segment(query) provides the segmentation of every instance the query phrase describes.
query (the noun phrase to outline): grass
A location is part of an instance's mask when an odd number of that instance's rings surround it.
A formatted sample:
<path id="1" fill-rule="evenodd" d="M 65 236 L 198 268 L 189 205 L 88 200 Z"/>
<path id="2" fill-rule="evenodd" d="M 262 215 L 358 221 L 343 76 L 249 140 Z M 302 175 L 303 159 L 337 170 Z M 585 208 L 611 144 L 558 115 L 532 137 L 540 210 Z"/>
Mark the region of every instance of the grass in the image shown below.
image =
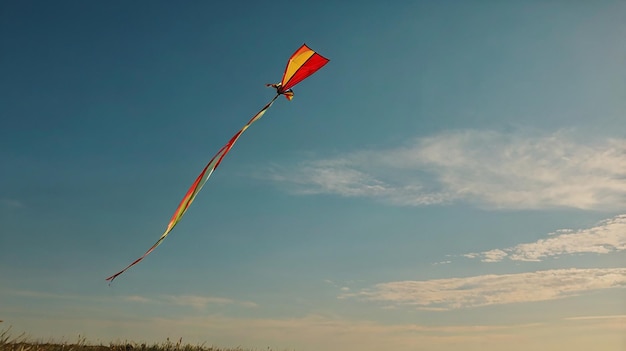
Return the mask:
<path id="1" fill-rule="evenodd" d="M 241 348 L 218 348 L 211 346 L 183 344 L 182 338 L 175 343 L 168 338 L 164 343 L 149 345 L 145 343 L 125 342 L 111 343 L 108 345 L 97 345 L 87 342 L 85 338 L 79 335 L 77 341 L 73 343 L 67 342 L 41 342 L 29 340 L 25 333 L 20 334 L 15 337 L 11 336 L 10 332 L 10 328 L 0 331 L 0 351 L 254 351 Z M 271 351 L 268 348 L 263 351 Z"/>

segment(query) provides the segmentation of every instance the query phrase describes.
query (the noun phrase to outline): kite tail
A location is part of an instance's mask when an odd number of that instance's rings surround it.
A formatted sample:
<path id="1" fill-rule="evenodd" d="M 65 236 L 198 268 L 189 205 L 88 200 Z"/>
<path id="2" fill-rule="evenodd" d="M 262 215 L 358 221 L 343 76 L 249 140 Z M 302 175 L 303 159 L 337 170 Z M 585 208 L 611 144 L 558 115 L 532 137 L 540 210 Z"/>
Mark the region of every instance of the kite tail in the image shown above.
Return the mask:
<path id="1" fill-rule="evenodd" d="M 286 91 L 283 94 L 287 100 L 291 101 L 292 100 L 294 96 L 294 92 L 290 89 Z"/>
<path id="2" fill-rule="evenodd" d="M 262 117 L 271 106 L 280 94 L 278 94 L 271 100 L 258 112 L 219 150 L 211 159 L 191 186 L 175 211 L 165 231 L 152 247 L 145 252 L 142 256 L 137 259 L 120 271 L 105 279 L 111 284 L 113 280 L 133 266 L 141 261 L 160 245 L 184 215 L 188 208 L 213 172 L 219 165 L 226 155 L 232 148 L 241 135 L 245 132 L 250 125 Z"/>

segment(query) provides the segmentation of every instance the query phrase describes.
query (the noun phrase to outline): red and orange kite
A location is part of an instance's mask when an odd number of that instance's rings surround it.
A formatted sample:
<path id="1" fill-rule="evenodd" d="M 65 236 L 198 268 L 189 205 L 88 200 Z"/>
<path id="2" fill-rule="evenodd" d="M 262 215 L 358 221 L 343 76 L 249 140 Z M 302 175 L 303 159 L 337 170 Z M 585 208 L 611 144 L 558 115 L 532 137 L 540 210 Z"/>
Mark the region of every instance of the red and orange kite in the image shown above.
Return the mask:
<path id="1" fill-rule="evenodd" d="M 122 270 L 105 279 L 110 282 L 130 268 L 142 260 L 161 244 L 171 231 L 181 219 L 197 195 L 213 172 L 219 165 L 228 152 L 230 151 L 238 139 L 247 129 L 251 124 L 260 119 L 280 95 L 284 95 L 290 101 L 293 97 L 293 92 L 291 88 L 314 73 L 330 61 L 328 59 L 320 55 L 311 49 L 304 43 L 290 58 L 287 64 L 281 83 L 267 85 L 275 88 L 277 93 L 275 97 L 271 100 L 240 129 L 211 159 L 191 186 L 175 211 L 165 231 L 151 248 L 141 256 Z"/>

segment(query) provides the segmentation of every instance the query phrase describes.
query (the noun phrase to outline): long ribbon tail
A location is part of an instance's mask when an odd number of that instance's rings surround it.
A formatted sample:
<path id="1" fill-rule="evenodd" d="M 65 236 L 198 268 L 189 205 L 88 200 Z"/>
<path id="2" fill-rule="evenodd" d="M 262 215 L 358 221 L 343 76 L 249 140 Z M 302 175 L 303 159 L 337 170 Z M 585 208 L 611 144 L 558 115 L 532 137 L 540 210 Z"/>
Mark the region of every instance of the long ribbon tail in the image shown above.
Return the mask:
<path id="1" fill-rule="evenodd" d="M 232 148 L 241 135 L 246 131 L 251 124 L 260 119 L 271 106 L 280 94 L 278 94 L 270 101 L 241 128 L 210 160 L 196 179 L 183 198 L 174 213 L 165 231 L 155 243 L 140 257 L 120 271 L 105 279 L 111 284 L 113 280 L 133 266 L 141 261 L 160 245 L 180 220 L 181 220 L 185 213 L 213 172 L 219 165 L 226 155 Z"/>

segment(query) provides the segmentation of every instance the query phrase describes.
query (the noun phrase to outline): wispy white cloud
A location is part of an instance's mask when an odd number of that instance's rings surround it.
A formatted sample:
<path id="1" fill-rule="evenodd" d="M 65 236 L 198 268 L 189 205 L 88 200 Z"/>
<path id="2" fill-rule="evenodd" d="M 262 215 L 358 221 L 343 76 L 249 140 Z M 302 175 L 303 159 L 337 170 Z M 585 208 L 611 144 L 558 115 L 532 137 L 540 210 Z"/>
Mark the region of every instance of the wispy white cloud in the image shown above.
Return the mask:
<path id="1" fill-rule="evenodd" d="M 600 320 L 615 319 L 624 320 L 626 323 L 626 315 L 597 315 L 593 316 L 586 316 L 570 317 L 564 319 L 566 320 Z"/>
<path id="2" fill-rule="evenodd" d="M 258 307 L 258 305 L 251 301 L 243 301 L 220 297 L 196 295 L 166 295 L 155 297 L 129 296 L 124 297 L 124 300 L 132 302 L 149 303 L 160 303 L 158 304 L 168 303 L 181 306 L 188 306 L 198 310 L 206 309 L 210 305 L 232 305 L 250 308 Z"/>
<path id="3" fill-rule="evenodd" d="M 180 305 L 187 306 L 191 306 L 197 309 L 203 309 L 210 305 L 237 305 L 245 307 L 257 307 L 256 303 L 249 301 L 239 301 L 228 298 L 206 296 L 190 295 L 179 295 L 177 296 L 168 296 L 167 299 L 175 304 Z"/>
<path id="4" fill-rule="evenodd" d="M 479 258 L 484 262 L 499 262 L 506 258 L 516 261 L 540 261 L 545 258 L 569 254 L 586 253 L 605 254 L 613 252 L 626 250 L 626 213 L 604 221 L 591 228 L 576 231 L 568 229 L 563 229 L 550 234 L 548 238 L 531 243 L 525 243 L 502 249 L 495 249 L 478 253 L 470 253 L 463 256 L 470 258 Z"/>
<path id="5" fill-rule="evenodd" d="M 482 259 L 483 262 L 497 262 L 502 260 L 502 258 L 507 256 L 507 253 L 499 249 L 494 249 L 481 253 L 481 254 L 483 258 Z"/>
<path id="6" fill-rule="evenodd" d="M 626 287 L 626 268 L 611 268 L 607 269 L 562 269 L 513 274 L 491 275 L 484 275 L 461 278 L 453 278 L 418 281 L 400 281 L 378 284 L 371 288 L 365 289 L 359 292 L 342 294 L 340 298 L 355 298 L 366 301 L 375 301 L 389 304 L 414 306 L 418 309 L 439 310 L 446 310 L 493 305 L 541 301 L 565 298 L 594 290 L 618 287 Z"/>
<path id="7" fill-rule="evenodd" d="M 594 332 L 597 332 L 598 330 L 607 331 L 611 330 L 616 331 L 622 335 L 622 341 L 624 341 L 623 336 L 626 335 L 626 315 L 600 315 L 584 316 L 564 318 L 564 321 L 572 323 L 576 323 L 578 325 L 583 325 L 587 330 L 591 329 L 595 329 Z"/>
<path id="8" fill-rule="evenodd" d="M 131 296 L 127 296 L 123 297 L 123 300 L 131 302 L 150 303 L 155 301 L 146 297 L 141 296 L 137 295 L 129 295 Z"/>
<path id="9" fill-rule="evenodd" d="M 134 303 L 156 303 L 161 304 L 166 303 L 183 306 L 189 306 L 198 309 L 203 309 L 210 305 L 233 305 L 250 308 L 259 307 L 255 302 L 236 300 L 228 298 L 196 295 L 167 295 L 152 297 L 137 295 L 131 295 L 114 297 L 77 295 L 73 294 L 63 294 L 23 290 L 5 291 L 10 294 L 24 297 L 40 299 L 71 300 L 96 301 L 104 301 L 108 302 L 112 300 L 124 301 Z"/>
<path id="10" fill-rule="evenodd" d="M 7 198 L 0 198 L 0 207 L 11 208 L 23 208 L 24 206 L 24 204 L 20 201 L 15 199 Z"/>
<path id="11" fill-rule="evenodd" d="M 585 209 L 610 208 L 626 208 L 626 139 L 610 139 L 594 142 L 583 142 L 569 133 L 561 132 L 540 136 L 528 136 L 487 131 L 466 130 L 417 139 L 406 146 L 392 149 L 355 152 L 328 159 L 307 161 L 292 169 L 282 169 L 273 173 L 272 180 L 293 184 L 298 194 L 335 194 L 348 197 L 368 197 L 396 205 L 414 206 L 466 201 L 486 207 L 528 209 L 555 207 L 567 207 Z"/>
<path id="12" fill-rule="evenodd" d="M 94 301 L 103 301 L 109 298 L 108 297 L 98 296 L 88 296 L 69 293 L 54 293 L 38 291 L 26 290 L 6 290 L 2 292 L 12 295 L 28 298 L 34 299 L 65 300 L 69 300 Z M 127 297 L 122 297 L 123 300 L 130 301 Z M 131 299 L 134 297 L 130 297 Z"/>

